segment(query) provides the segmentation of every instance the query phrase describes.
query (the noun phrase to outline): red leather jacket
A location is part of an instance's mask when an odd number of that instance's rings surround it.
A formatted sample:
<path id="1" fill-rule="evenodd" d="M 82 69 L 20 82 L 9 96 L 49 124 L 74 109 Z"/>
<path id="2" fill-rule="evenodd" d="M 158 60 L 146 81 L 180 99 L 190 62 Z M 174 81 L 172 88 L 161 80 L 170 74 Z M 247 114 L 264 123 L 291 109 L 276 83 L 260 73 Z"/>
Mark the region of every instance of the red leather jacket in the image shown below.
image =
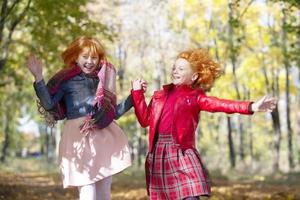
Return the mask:
<path id="1" fill-rule="evenodd" d="M 190 148 L 195 148 L 195 132 L 198 124 L 200 111 L 218 112 L 248 114 L 253 114 L 249 109 L 252 102 L 244 101 L 237 101 L 221 99 L 214 97 L 206 96 L 204 92 L 200 89 L 193 89 L 188 86 L 180 86 L 178 98 L 174 106 L 174 117 L 172 122 L 172 134 L 175 142 L 183 149 Z M 146 127 L 150 125 L 149 144 L 149 152 L 152 151 L 154 140 L 160 117 L 169 91 L 175 86 L 172 84 L 163 86 L 163 90 L 155 91 L 148 106 L 146 104 L 144 95 L 142 90 L 132 90 L 133 103 L 138 120 L 142 127 Z"/>

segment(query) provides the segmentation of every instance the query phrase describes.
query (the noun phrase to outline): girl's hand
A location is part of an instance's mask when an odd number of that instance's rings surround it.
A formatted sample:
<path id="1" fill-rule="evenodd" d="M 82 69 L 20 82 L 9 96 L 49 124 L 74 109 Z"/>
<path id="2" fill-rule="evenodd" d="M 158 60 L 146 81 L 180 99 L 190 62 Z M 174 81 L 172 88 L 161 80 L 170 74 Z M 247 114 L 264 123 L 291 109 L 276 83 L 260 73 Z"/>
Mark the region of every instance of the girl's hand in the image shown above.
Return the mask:
<path id="1" fill-rule="evenodd" d="M 148 83 L 144 80 L 142 79 L 141 81 L 142 89 L 145 93 L 147 89 L 147 85 Z"/>
<path id="2" fill-rule="evenodd" d="M 42 64 L 41 60 L 38 59 L 35 55 L 31 54 L 27 59 L 27 67 L 30 71 L 34 77 L 36 82 L 38 82 L 43 79 L 42 70 Z"/>
<path id="3" fill-rule="evenodd" d="M 142 80 L 141 79 L 137 79 L 133 81 L 132 82 L 132 89 L 135 90 L 141 90 L 142 88 Z"/>
<path id="4" fill-rule="evenodd" d="M 255 112 L 272 112 L 276 107 L 277 103 L 277 99 L 269 95 L 266 95 L 260 99 L 252 104 L 251 107 L 252 111 Z"/>

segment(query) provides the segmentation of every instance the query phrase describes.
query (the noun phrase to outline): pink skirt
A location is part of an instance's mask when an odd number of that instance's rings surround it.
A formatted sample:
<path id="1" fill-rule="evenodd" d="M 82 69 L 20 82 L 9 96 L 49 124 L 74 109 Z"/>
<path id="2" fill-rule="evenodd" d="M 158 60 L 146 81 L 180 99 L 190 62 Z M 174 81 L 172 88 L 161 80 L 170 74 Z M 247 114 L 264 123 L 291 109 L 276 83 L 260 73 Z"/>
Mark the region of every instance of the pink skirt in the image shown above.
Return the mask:
<path id="1" fill-rule="evenodd" d="M 62 137 L 59 146 L 59 162 L 60 168 L 63 178 L 63 184 L 64 188 L 75 186 L 81 186 L 91 184 L 121 171 L 125 169 L 131 165 L 131 154 L 127 138 L 123 131 L 114 121 L 107 127 L 103 129 L 94 131 L 85 136 L 80 131 L 79 127 L 84 122 L 85 118 L 81 117 L 82 118 L 67 120 L 63 129 Z"/>

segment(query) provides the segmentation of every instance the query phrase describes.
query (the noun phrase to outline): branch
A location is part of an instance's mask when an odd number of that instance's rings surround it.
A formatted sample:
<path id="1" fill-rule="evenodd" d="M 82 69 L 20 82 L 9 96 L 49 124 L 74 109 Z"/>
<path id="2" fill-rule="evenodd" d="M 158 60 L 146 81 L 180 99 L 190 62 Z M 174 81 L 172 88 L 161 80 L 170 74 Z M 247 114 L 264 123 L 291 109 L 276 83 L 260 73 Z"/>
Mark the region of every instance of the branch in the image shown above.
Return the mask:
<path id="1" fill-rule="evenodd" d="M 3 0 L 1 11 L 0 16 L 0 44 L 1 44 L 3 36 L 4 25 L 4 21 L 5 20 L 1 20 L 5 18 L 5 14 L 7 7 L 7 0 Z M 1 22 L 3 21 L 3 23 Z"/>
<path id="2" fill-rule="evenodd" d="M 14 1 L 11 7 L 7 9 L 7 0 L 5 0 L 5 4 L 3 1 L 3 4 L 1 14 L 0 24 L 4 23 L 5 20 L 14 8 L 20 1 L 21 0 L 18 0 Z"/>
<path id="3" fill-rule="evenodd" d="M 9 29 L 9 33 L 8 37 L 6 41 L 3 45 L 3 50 L 4 57 L 0 59 L 4 62 L 0 64 L 0 71 L 2 70 L 5 64 L 6 60 L 8 56 L 8 48 L 12 40 L 12 35 L 17 25 L 21 22 L 29 8 L 32 0 L 28 0 L 28 2 L 22 13 L 13 21 L 10 28 Z"/>
<path id="4" fill-rule="evenodd" d="M 244 9 L 242 13 L 238 18 L 239 21 L 247 11 L 250 6 L 254 1 L 255 0 L 251 0 L 247 5 L 245 9 Z"/>
<path id="5" fill-rule="evenodd" d="M 0 82 L 0 88 L 4 87 L 5 86 L 11 82 L 9 81 L 3 81 L 5 82 Z"/>
<path id="6" fill-rule="evenodd" d="M 22 13 L 17 17 L 15 21 L 13 21 L 11 26 L 9 30 L 10 31 L 9 35 L 9 39 L 11 39 L 12 34 L 15 28 L 22 20 L 25 16 L 25 15 L 29 8 L 32 0 L 28 0 L 28 2 Z"/>

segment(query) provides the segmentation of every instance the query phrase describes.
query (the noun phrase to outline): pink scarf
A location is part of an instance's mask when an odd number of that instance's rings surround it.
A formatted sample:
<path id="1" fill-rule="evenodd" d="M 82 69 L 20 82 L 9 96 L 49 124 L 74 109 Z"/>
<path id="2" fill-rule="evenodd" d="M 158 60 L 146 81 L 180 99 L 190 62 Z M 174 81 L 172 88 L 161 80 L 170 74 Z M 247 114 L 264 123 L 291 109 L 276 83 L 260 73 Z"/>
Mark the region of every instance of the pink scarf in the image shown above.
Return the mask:
<path id="1" fill-rule="evenodd" d="M 95 128 L 101 129 L 106 127 L 114 120 L 116 111 L 116 70 L 114 66 L 110 63 L 104 60 L 101 64 L 101 68 L 98 74 L 99 82 L 96 93 L 93 103 L 94 105 L 95 111 L 87 115 L 86 119 L 84 123 L 81 127 L 81 132 L 86 135 Z"/>

